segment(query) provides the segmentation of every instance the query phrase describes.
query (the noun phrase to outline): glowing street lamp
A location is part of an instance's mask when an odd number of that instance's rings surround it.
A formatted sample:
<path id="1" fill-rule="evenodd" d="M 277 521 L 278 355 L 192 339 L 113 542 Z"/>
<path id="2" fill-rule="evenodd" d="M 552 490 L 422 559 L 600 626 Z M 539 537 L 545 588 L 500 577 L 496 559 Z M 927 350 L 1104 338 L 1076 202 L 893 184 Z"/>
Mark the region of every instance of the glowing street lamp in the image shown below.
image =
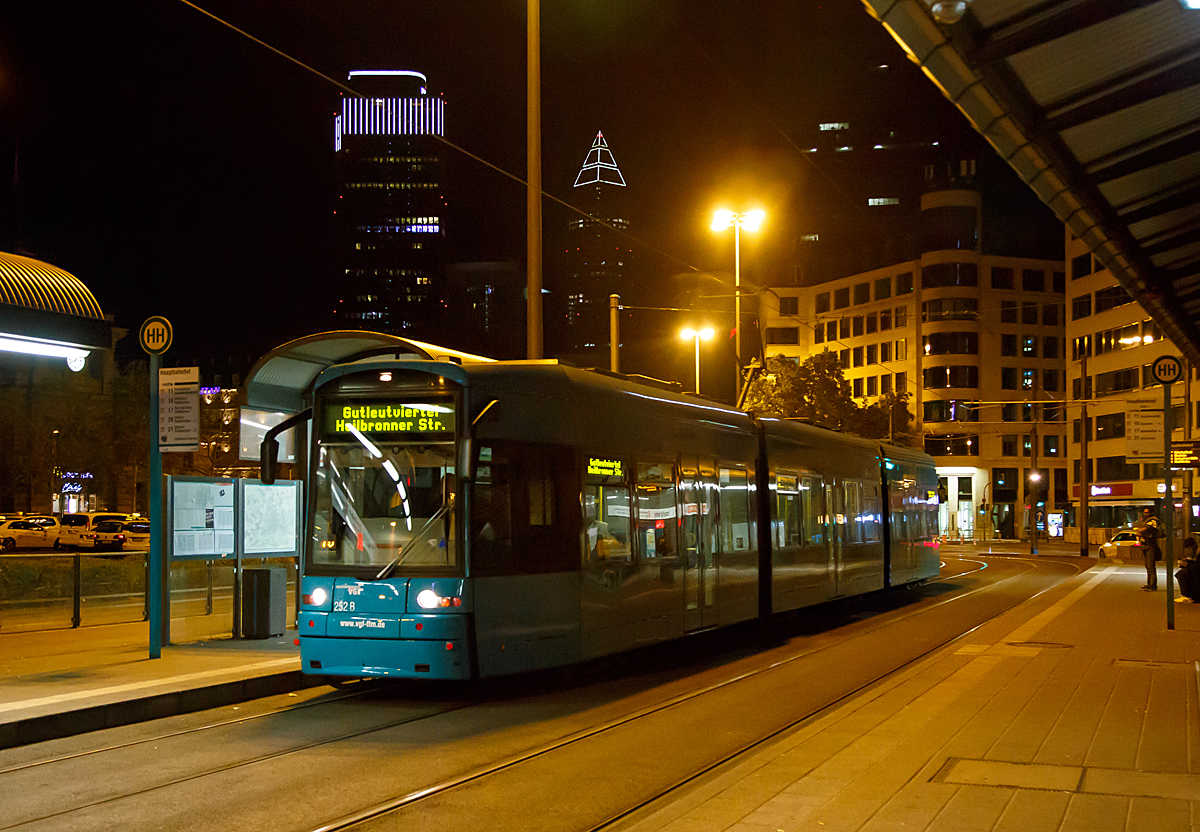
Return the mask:
<path id="1" fill-rule="evenodd" d="M 742 377 L 740 293 L 740 230 L 744 228 L 752 233 L 760 228 L 765 217 L 765 211 L 757 210 L 741 213 L 722 209 L 715 212 L 711 228 L 715 231 L 723 231 L 732 226 L 735 232 L 735 352 L 738 363 L 738 382 L 737 387 L 740 395 L 742 383 Z"/>
<path id="2" fill-rule="evenodd" d="M 695 393 L 700 394 L 700 340 L 711 340 L 714 336 L 714 331 L 710 326 L 699 330 L 688 328 L 681 330 L 680 335 L 682 339 L 686 340 L 690 339 L 694 340 L 695 346 Z"/>

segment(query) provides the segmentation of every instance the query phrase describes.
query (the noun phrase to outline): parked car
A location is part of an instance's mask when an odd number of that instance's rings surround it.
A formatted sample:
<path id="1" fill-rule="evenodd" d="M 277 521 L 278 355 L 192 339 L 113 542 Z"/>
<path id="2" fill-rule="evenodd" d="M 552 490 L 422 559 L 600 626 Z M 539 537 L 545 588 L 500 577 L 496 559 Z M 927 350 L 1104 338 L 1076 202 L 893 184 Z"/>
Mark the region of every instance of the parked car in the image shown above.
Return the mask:
<path id="1" fill-rule="evenodd" d="M 1136 532 L 1129 530 L 1117 532 L 1112 539 L 1100 546 L 1100 556 L 1106 558 L 1114 558 L 1141 561 L 1143 557 L 1140 544 L 1140 540 Z"/>
<path id="2" fill-rule="evenodd" d="M 129 514 L 109 511 L 100 512 L 78 512 L 63 514 L 61 521 L 62 525 L 61 540 L 62 545 L 69 546 L 90 548 L 92 544 L 89 535 L 93 534 L 96 524 L 111 521 L 125 521 Z"/>
<path id="3" fill-rule="evenodd" d="M 41 548 L 52 544 L 56 537 L 51 537 L 51 532 L 48 527 L 26 518 L 10 520 L 0 523 L 0 550 L 7 551 L 13 551 L 20 548 Z"/>
<path id="4" fill-rule="evenodd" d="M 24 521 L 28 521 L 39 525 L 47 530 L 47 544 L 56 550 L 62 548 L 62 528 L 58 518 L 52 515 L 24 515 L 17 519 Z"/>
<path id="5" fill-rule="evenodd" d="M 110 520 L 96 523 L 92 526 L 92 530 L 81 534 L 77 546 L 82 549 L 89 548 L 96 550 L 122 550 L 127 540 L 123 522 L 118 520 Z"/>
<path id="6" fill-rule="evenodd" d="M 127 520 L 122 524 L 125 536 L 125 549 L 145 551 L 149 549 L 151 530 L 149 521 L 143 518 Z"/>

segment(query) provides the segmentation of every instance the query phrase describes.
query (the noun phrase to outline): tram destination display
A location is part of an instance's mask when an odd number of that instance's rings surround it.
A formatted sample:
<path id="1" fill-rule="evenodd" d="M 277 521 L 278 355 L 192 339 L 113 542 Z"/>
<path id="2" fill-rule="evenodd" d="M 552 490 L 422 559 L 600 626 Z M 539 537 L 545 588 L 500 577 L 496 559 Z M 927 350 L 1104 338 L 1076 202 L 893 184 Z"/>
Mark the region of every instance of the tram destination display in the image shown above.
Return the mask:
<path id="1" fill-rule="evenodd" d="M 454 437 L 456 424 L 454 408 L 450 402 L 400 402 L 343 401 L 326 403 L 322 411 L 321 433 L 327 438 L 350 437 L 359 434 L 377 437 L 400 438 L 409 436 L 434 437 L 449 439 Z"/>

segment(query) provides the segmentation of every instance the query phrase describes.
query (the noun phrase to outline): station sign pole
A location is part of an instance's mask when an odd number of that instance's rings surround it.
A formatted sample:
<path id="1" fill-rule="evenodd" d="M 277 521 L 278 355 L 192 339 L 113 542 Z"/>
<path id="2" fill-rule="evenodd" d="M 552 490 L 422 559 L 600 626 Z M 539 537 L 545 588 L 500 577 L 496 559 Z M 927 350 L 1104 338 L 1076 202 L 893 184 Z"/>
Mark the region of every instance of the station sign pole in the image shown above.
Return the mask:
<path id="1" fill-rule="evenodd" d="M 1164 532 L 1166 576 L 1167 628 L 1174 630 L 1174 568 L 1173 545 L 1174 498 L 1172 488 L 1171 419 L 1171 383 L 1183 379 L 1183 365 L 1180 359 L 1174 356 L 1160 356 L 1151 365 L 1151 376 L 1163 386 L 1163 462 L 1166 509 L 1164 513 Z"/>
<path id="2" fill-rule="evenodd" d="M 164 638 L 164 574 L 162 528 L 162 459 L 159 444 L 159 376 L 161 368 L 161 355 L 170 347 L 173 337 L 172 326 L 164 317 L 152 316 L 143 323 L 139 333 L 139 342 L 149 356 L 150 411 L 148 424 L 150 431 L 150 489 L 149 500 L 151 535 L 147 569 L 147 608 L 149 628 L 149 658 L 160 659 Z"/>

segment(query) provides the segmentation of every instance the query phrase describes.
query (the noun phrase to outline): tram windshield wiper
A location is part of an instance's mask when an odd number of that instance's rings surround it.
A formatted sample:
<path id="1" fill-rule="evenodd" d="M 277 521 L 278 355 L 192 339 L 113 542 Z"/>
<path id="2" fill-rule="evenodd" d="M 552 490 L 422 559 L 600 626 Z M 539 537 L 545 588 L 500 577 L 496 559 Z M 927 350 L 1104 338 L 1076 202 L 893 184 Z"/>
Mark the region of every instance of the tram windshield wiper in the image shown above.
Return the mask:
<path id="1" fill-rule="evenodd" d="M 451 506 L 451 502 L 444 502 L 424 524 L 412 536 L 406 546 L 402 547 L 395 557 L 377 573 L 373 580 L 382 580 L 388 577 L 392 571 L 403 559 L 408 552 L 422 537 L 429 528 L 449 511 Z"/>

